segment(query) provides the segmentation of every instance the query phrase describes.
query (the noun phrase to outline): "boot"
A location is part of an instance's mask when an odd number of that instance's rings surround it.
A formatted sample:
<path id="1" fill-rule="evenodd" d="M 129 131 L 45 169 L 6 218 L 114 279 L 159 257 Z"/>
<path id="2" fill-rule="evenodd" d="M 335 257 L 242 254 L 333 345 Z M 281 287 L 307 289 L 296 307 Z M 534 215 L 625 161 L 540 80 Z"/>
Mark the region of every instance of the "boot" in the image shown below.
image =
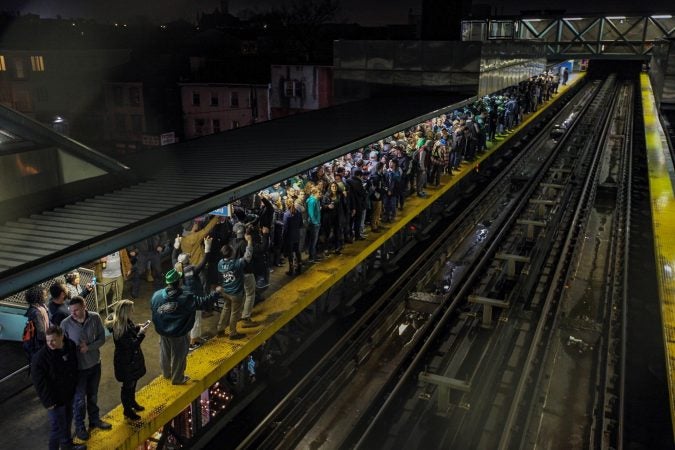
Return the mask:
<path id="1" fill-rule="evenodd" d="M 302 262 L 299 258 L 295 267 L 295 273 L 296 275 L 300 275 L 302 271 Z"/>
<path id="2" fill-rule="evenodd" d="M 144 407 L 139 404 L 135 401 L 134 401 L 132 406 L 133 410 L 137 412 L 144 411 L 145 409 Z"/>
<path id="3" fill-rule="evenodd" d="M 292 261 L 290 259 L 289 261 L 289 267 L 287 273 L 286 271 L 286 275 L 291 276 L 294 274 L 294 266 Z"/>
<path id="4" fill-rule="evenodd" d="M 123 413 L 124 417 L 129 420 L 132 421 L 137 421 L 141 419 L 139 415 L 135 413 L 133 409 L 125 409 Z"/>

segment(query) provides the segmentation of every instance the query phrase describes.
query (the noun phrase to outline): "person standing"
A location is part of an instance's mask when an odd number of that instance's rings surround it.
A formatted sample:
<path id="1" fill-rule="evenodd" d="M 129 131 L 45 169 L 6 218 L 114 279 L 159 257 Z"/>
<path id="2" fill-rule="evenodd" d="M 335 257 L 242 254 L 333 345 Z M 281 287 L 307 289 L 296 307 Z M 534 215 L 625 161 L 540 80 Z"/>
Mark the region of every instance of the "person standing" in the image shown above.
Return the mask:
<path id="1" fill-rule="evenodd" d="M 229 323 L 230 334 L 229 336 L 231 340 L 240 339 L 246 336 L 237 332 L 237 323 L 241 317 L 244 289 L 244 275 L 246 264 L 251 261 L 253 254 L 253 238 L 248 229 L 245 237 L 247 245 L 243 258 L 235 258 L 235 253 L 233 248 L 229 245 L 225 245 L 221 250 L 223 258 L 218 265 L 218 270 L 222 277 L 221 285 L 224 295 L 225 304 L 221 312 L 217 327 L 219 336 L 226 336 L 225 329 L 227 325 L 223 323 L 226 319 Z"/>
<path id="2" fill-rule="evenodd" d="M 204 286 L 202 274 L 207 261 L 208 255 L 211 249 L 212 238 L 208 237 L 203 238 L 204 249 L 202 250 L 200 245 L 192 245 L 188 248 L 195 250 L 199 247 L 199 252 L 195 253 L 199 258 L 198 263 L 192 263 L 198 261 L 192 258 L 193 253 L 189 252 L 178 253 L 179 249 L 183 248 L 182 240 L 187 239 L 177 236 L 174 243 L 174 249 L 172 253 L 172 262 L 175 270 L 182 274 L 183 278 L 183 287 L 185 291 L 190 292 L 198 296 L 203 296 L 204 292 Z M 201 321 L 202 323 L 202 310 L 195 311 L 195 321 L 190 333 L 190 349 L 197 349 L 203 342 L 201 338 L 202 332 Z"/>
<path id="3" fill-rule="evenodd" d="M 70 312 L 66 303 L 66 299 L 69 298 L 69 293 L 66 284 L 57 282 L 50 286 L 49 290 L 50 294 L 50 299 L 47 306 L 49 314 L 49 318 L 51 323 L 59 326 L 64 319 L 70 315 Z"/>
<path id="4" fill-rule="evenodd" d="M 286 210 L 283 216 L 283 243 L 286 256 L 288 261 L 289 267 L 286 274 L 290 276 L 300 274 L 302 269 L 302 260 L 299 247 L 300 239 L 300 231 L 302 227 L 302 213 L 298 211 L 292 198 L 286 198 Z"/>
<path id="5" fill-rule="evenodd" d="M 309 262 L 314 262 L 315 260 L 322 259 L 321 257 L 317 256 L 317 245 L 319 236 L 321 221 L 321 205 L 320 207 L 321 192 L 319 188 L 315 187 L 311 189 L 311 194 L 307 201 L 307 209 L 309 225 L 309 241 L 308 246 Z"/>
<path id="6" fill-rule="evenodd" d="M 141 325 L 134 324 L 132 317 L 134 304 L 131 300 L 122 299 L 115 305 L 112 319 L 106 323 L 112 333 L 115 345 L 114 358 L 114 368 L 115 378 L 122 383 L 121 392 L 121 400 L 123 407 L 123 415 L 128 419 L 134 421 L 141 419 L 137 412 L 145 410 L 136 400 L 135 395 L 137 382 L 146 372 L 146 368 L 141 344 L 146 335 L 146 331 L 152 322 L 148 321 Z"/>
<path id="7" fill-rule="evenodd" d="M 29 306 L 25 314 L 27 318 L 27 326 L 32 327 L 34 331 L 31 339 L 23 341 L 23 347 L 27 357 L 28 363 L 30 364 L 34 356 L 46 343 L 46 333 L 50 324 L 49 314 L 45 302 L 46 293 L 43 287 L 39 285 L 29 288 L 25 293 L 25 299 Z"/>
<path id="8" fill-rule="evenodd" d="M 170 379 L 173 385 L 184 384 L 189 381 L 189 377 L 185 376 L 186 360 L 189 350 L 189 333 L 195 323 L 195 311 L 210 306 L 223 289 L 217 287 L 215 292 L 207 296 L 198 296 L 181 288 L 182 274 L 173 269 L 166 273 L 165 280 L 167 287 L 156 291 L 151 298 L 152 322 L 157 332 L 160 336 L 160 361 L 163 378 Z"/>
<path id="9" fill-rule="evenodd" d="M 568 69 L 566 66 L 563 71 L 562 78 L 562 85 L 566 85 L 569 78 L 569 74 Z"/>
<path id="10" fill-rule="evenodd" d="M 95 267 L 97 279 L 100 280 L 96 287 L 100 298 L 106 297 L 110 297 L 112 292 L 112 302 L 107 298 L 105 300 L 107 305 L 114 303 L 122 298 L 124 286 L 124 280 L 130 276 L 132 271 L 132 264 L 126 249 L 122 249 L 106 256 L 100 259 Z"/>
<path id="11" fill-rule="evenodd" d="M 64 338 L 63 330 L 59 326 L 51 325 L 46 329 L 46 345 L 39 350 L 33 357 L 31 375 L 34 387 L 42 404 L 47 410 L 50 423 L 49 450 L 84 450 L 86 446 L 73 444 L 71 430 L 73 411 L 73 400 L 77 383 L 78 371 L 78 362 L 75 343 Z"/>
<path id="12" fill-rule="evenodd" d="M 84 286 L 81 285 L 80 280 L 80 273 L 77 271 L 73 271 L 65 275 L 66 285 L 68 292 L 68 298 L 72 298 L 76 296 L 80 296 L 86 298 L 91 292 L 94 286 L 90 283 L 88 283 Z"/>
<path id="13" fill-rule="evenodd" d="M 76 427 L 76 436 L 83 441 L 89 439 L 89 433 L 85 425 L 85 415 L 88 414 L 90 428 L 98 428 L 104 430 L 112 429 L 112 425 L 100 419 L 100 412 L 97 402 L 98 391 L 101 377 L 101 368 L 100 347 L 105 344 L 105 332 L 101 318 L 97 312 L 87 311 L 86 304 L 82 297 L 76 296 L 70 300 L 69 310 L 71 314 L 60 324 L 67 338 L 73 342 L 77 348 L 78 371 L 74 402 L 74 410 L 73 414 Z"/>

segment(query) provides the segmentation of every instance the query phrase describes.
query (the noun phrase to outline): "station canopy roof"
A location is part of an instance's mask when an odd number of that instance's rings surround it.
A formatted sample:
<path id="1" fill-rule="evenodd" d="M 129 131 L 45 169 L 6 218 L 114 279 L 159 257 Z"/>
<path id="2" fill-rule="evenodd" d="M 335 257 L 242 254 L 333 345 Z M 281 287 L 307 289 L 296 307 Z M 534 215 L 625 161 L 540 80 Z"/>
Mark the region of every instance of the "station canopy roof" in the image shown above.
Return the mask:
<path id="1" fill-rule="evenodd" d="M 0 107 L 0 298 L 62 273 L 171 227 L 216 209 L 233 201 L 404 129 L 468 103 L 456 95 L 444 93 L 369 99 L 273 120 L 139 153 L 121 163 L 66 137 L 8 108 Z"/>

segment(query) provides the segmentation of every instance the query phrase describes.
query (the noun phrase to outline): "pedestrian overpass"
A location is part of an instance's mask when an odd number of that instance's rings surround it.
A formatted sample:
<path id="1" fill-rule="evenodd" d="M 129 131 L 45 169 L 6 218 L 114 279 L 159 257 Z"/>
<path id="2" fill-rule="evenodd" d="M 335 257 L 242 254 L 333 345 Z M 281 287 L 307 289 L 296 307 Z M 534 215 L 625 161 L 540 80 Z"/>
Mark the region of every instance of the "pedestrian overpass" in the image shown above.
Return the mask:
<path id="1" fill-rule="evenodd" d="M 542 44 L 548 60 L 587 59 L 635 59 L 649 61 L 655 43 L 661 40 L 675 37 L 675 10 L 668 13 L 653 15 L 634 15 L 546 17 L 491 18 L 476 20 L 462 20 L 462 41 L 516 40 Z"/>

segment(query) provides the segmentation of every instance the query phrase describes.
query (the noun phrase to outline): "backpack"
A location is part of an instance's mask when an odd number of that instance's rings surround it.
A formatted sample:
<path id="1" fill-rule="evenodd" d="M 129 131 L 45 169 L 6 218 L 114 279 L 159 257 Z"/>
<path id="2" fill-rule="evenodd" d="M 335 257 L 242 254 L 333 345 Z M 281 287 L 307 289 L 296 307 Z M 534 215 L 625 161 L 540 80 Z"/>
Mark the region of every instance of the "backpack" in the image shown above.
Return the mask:
<path id="1" fill-rule="evenodd" d="M 30 317 L 26 323 L 22 335 L 22 345 L 25 353 L 28 360 L 29 365 L 35 352 L 39 349 L 37 343 L 37 334 L 34 322 Z"/>

